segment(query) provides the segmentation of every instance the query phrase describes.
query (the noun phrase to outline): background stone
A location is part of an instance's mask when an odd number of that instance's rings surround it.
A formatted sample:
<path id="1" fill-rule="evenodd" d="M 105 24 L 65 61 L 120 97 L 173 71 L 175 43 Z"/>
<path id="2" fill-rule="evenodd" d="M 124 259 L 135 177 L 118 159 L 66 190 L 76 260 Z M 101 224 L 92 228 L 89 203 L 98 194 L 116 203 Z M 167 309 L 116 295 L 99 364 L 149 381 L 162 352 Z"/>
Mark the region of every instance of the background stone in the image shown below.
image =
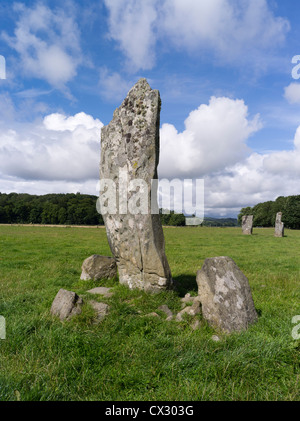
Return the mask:
<path id="1" fill-rule="evenodd" d="M 242 228 L 243 234 L 248 235 L 252 235 L 253 229 L 253 215 L 244 215 L 242 218 Z"/>
<path id="2" fill-rule="evenodd" d="M 281 221 L 282 215 L 281 211 L 280 213 L 279 211 L 276 215 L 275 228 L 275 232 L 274 236 L 277 237 L 284 237 L 284 223 Z"/>

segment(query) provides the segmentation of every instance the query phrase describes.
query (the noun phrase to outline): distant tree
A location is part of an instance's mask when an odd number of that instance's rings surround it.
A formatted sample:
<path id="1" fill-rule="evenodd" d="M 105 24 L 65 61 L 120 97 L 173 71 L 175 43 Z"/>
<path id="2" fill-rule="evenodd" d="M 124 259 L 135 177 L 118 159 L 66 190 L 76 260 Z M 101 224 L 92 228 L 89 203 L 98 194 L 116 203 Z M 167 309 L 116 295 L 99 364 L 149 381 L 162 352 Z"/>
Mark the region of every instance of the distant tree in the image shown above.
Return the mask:
<path id="1" fill-rule="evenodd" d="M 29 216 L 29 223 L 37 224 L 41 223 L 41 219 L 42 207 L 38 207 L 36 206 L 31 208 Z"/>
<path id="2" fill-rule="evenodd" d="M 282 220 L 287 228 L 296 229 L 300 229 L 300 195 L 295 195 L 286 197 L 280 196 L 274 201 L 269 201 L 257 204 L 252 208 L 248 207 L 246 208 L 242 208 L 238 216 L 238 221 L 241 225 L 242 216 L 247 214 L 251 214 L 255 217 L 253 222 L 254 226 L 259 226 L 270 227 L 275 225 L 275 220 L 277 212 L 282 212 Z"/>
<path id="3" fill-rule="evenodd" d="M 283 217 L 284 215 L 283 221 L 288 228 L 295 229 L 300 229 L 300 197 L 299 195 L 297 196 L 291 196 L 287 197 L 283 213 Z"/>
<path id="4" fill-rule="evenodd" d="M 260 203 L 256 205 L 252 208 L 252 212 L 254 217 L 253 220 L 253 226 L 257 226 L 270 227 L 272 226 L 272 206 L 273 202 L 272 201 L 268 201 L 266 202 Z"/>
<path id="5" fill-rule="evenodd" d="M 40 196 L 25 194 L 19 194 L 15 193 L 5 194 L 0 193 L 0 223 L 27 223 L 60 224 L 99 225 L 103 225 L 103 217 L 97 213 L 96 204 L 97 197 L 90 195 L 83 195 L 78 192 L 77 194 L 49 194 Z"/>
<path id="6" fill-rule="evenodd" d="M 284 210 L 286 205 L 286 202 L 287 198 L 282 196 L 279 196 L 272 205 L 272 214 L 271 225 L 274 226 L 275 226 L 276 213 L 281 212 L 283 213 L 282 221 L 285 222 L 285 214 Z"/>
<path id="7" fill-rule="evenodd" d="M 167 211 L 165 210 L 160 209 L 160 216 L 162 225 L 169 226 L 185 226 L 185 218 L 184 214 L 178 214 L 173 211 L 173 210 L 168 212 L 170 213 L 164 213 Z"/>
<path id="8" fill-rule="evenodd" d="M 253 214 L 252 209 L 251 207 L 244 207 L 246 208 L 242 208 L 238 216 L 238 225 L 242 225 L 242 217 L 245 215 L 249 215 Z"/>
<path id="9" fill-rule="evenodd" d="M 182 214 L 177 214 L 173 213 L 170 218 L 168 225 L 173 226 L 185 226 L 185 216 Z"/>

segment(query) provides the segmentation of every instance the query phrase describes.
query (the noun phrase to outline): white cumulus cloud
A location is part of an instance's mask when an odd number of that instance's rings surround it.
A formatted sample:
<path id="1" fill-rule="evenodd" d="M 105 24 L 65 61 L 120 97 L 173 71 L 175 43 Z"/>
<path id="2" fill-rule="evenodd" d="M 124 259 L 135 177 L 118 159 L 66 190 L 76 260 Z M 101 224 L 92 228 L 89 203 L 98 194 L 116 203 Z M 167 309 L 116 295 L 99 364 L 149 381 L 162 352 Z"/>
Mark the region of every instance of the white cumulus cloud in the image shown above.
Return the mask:
<path id="1" fill-rule="evenodd" d="M 299 105 L 300 101 L 300 83 L 293 82 L 284 89 L 284 95 L 288 102 L 292 104 L 298 103 Z"/>
<path id="2" fill-rule="evenodd" d="M 212 51 L 220 60 L 233 64 L 246 63 L 257 66 L 265 66 L 268 59 L 273 60 L 271 52 L 284 42 L 290 27 L 289 22 L 285 19 L 274 15 L 266 0 L 237 1 L 225 0 L 131 0 L 104 0 L 109 13 L 109 36 L 115 41 L 123 52 L 133 70 L 153 68 L 155 61 L 157 42 L 162 42 L 167 49 L 170 44 L 185 51 L 195 52 Z"/>
<path id="3" fill-rule="evenodd" d="M 21 3 L 15 3 L 14 9 L 18 17 L 17 18 L 13 37 L 4 32 L 2 32 L 2 39 L 6 41 L 10 47 L 16 51 L 19 55 L 20 65 L 23 75 L 46 80 L 52 86 L 60 89 L 76 75 L 78 65 L 81 63 L 82 57 L 79 38 L 79 30 L 73 17 L 68 14 L 61 8 L 57 8 L 52 10 L 42 3 L 38 3 L 32 7 L 27 7 Z"/>
<path id="4" fill-rule="evenodd" d="M 167 124 L 163 124 L 161 131 L 161 152 L 159 170 L 159 177 L 174 177 L 201 176 L 208 173 L 224 170 L 228 166 L 234 164 L 246 156 L 249 151 L 247 147 L 246 142 L 250 135 L 259 130 L 262 126 L 258 114 L 250 121 L 248 117 L 248 109 L 243 100 L 235 100 L 224 97 L 212 97 L 208 105 L 204 104 L 200 105 L 199 108 L 191 112 L 185 122 L 185 130 L 179 134 L 173 125 Z"/>
<path id="5" fill-rule="evenodd" d="M 155 52 L 154 54 L 155 36 L 153 30 L 155 22 L 157 18 L 157 13 L 156 8 L 157 0 L 144 0 L 140 1 L 132 0 L 104 0 L 110 14 L 109 19 L 109 34 L 111 38 L 118 42 L 121 49 L 129 61 L 128 64 L 134 71 L 140 69 L 148 69 L 152 67 L 154 63 Z"/>
<path id="6" fill-rule="evenodd" d="M 268 172 L 272 174 L 277 174 L 288 175 L 292 177 L 300 177 L 300 125 L 296 131 L 294 139 L 294 149 L 288 151 L 284 150 L 282 151 L 274 152 L 265 157 L 263 165 Z"/>
<path id="7" fill-rule="evenodd" d="M 57 113 L 48 115 L 40 123 L 23 124 L 16 129 L 10 128 L 2 129 L 0 136 L 0 165 L 2 176 L 9 177 L 17 177 L 24 180 L 41 180 L 84 181 L 98 178 L 100 150 L 100 132 L 103 125 L 100 121 L 82 112 L 70 117 Z"/>

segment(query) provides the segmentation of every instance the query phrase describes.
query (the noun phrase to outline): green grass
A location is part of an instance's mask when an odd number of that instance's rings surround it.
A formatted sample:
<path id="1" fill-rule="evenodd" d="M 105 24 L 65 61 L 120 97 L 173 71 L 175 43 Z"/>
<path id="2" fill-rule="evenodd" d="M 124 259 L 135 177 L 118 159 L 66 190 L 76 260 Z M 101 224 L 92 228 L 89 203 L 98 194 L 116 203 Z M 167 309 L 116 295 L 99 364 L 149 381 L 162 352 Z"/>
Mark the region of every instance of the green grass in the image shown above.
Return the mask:
<path id="1" fill-rule="evenodd" d="M 0 314 L 6 318 L 7 338 L 0 341 L 0 400 L 254 400 L 299 400 L 299 365 L 300 343 L 292 338 L 292 317 L 300 313 L 300 231 L 286 231 L 285 238 L 273 238 L 273 229 L 254 229 L 254 236 L 243 236 L 239 228 L 165 228 L 166 250 L 173 277 L 179 282 L 179 290 L 149 296 L 141 291 L 130 291 L 116 281 L 87 282 L 79 281 L 82 261 L 92 253 L 111 255 L 104 229 L 0 226 Z M 195 277 L 205 258 L 223 255 L 231 256 L 249 279 L 259 319 L 247 332 L 221 337 L 220 343 L 210 340 L 215 332 L 198 316 L 202 324 L 201 330 L 192 331 L 189 320 L 180 323 L 166 321 L 162 312 L 160 318 L 143 317 L 148 313 L 156 311 L 160 305 L 167 304 L 174 312 L 180 309 L 180 297 L 189 292 L 196 296 L 197 288 Z M 65 323 L 50 315 L 51 303 L 60 288 L 72 290 L 86 298 L 82 314 Z M 110 313 L 104 321 L 97 325 L 93 324 L 93 313 L 86 301 L 91 297 L 86 292 L 89 288 L 100 285 L 113 287 L 114 297 L 99 300 L 110 304 Z"/>

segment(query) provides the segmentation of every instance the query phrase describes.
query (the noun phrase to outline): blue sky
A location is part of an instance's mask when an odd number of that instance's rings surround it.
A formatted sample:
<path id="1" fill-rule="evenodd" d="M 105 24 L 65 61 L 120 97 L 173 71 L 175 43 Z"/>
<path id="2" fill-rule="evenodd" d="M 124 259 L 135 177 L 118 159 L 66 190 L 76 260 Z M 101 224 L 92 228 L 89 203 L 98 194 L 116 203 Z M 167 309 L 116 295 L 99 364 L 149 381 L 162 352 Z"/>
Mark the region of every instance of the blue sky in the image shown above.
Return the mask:
<path id="1" fill-rule="evenodd" d="M 113 112 L 139 77 L 146 77 L 152 88 L 160 91 L 162 101 L 161 124 L 161 152 L 159 170 L 159 178 L 205 178 L 205 215 L 236 216 L 241 208 L 284 195 L 299 194 L 300 162 L 300 80 L 292 78 L 293 57 L 300 55 L 300 4 L 295 0 L 276 1 L 272 0 L 165 0 L 35 1 L 17 2 L 0 0 L 0 54 L 6 59 L 6 79 L 0 79 L 0 191 L 39 194 L 54 192 L 77 192 L 97 194 L 101 127 L 110 122 Z"/>

